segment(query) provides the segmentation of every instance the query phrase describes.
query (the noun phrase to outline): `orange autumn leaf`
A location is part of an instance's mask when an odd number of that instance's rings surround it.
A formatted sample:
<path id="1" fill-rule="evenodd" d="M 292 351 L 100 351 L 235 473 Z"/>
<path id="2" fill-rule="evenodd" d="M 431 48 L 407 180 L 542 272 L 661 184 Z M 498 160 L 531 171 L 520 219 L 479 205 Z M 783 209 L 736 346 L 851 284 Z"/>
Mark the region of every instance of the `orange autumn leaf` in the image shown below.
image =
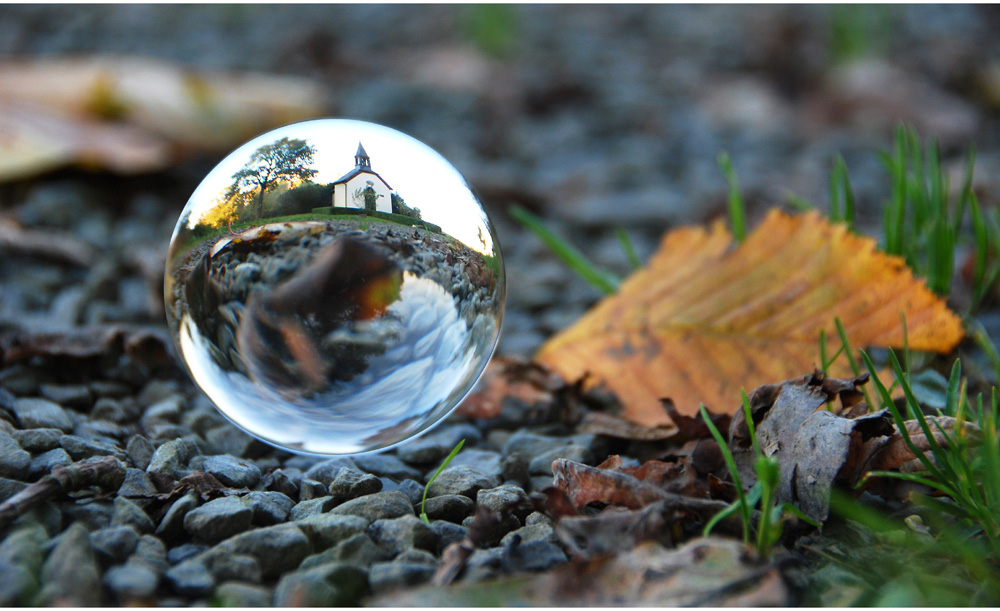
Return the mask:
<path id="1" fill-rule="evenodd" d="M 818 365 L 820 331 L 825 329 L 832 355 L 839 347 L 833 319 L 841 318 L 853 349 L 869 346 L 903 347 L 902 311 L 905 317 L 910 349 L 949 353 L 964 336 L 960 319 L 912 273 L 901 258 L 877 251 L 875 240 L 849 232 L 845 226 L 832 224 L 816 212 L 794 216 L 773 209 L 758 229 L 736 248 L 722 221 L 709 228 L 685 227 L 668 233 L 648 266 L 627 279 L 616 294 L 604 299 L 574 325 L 545 343 L 535 358 L 571 381 L 588 374 L 592 384 L 603 383 L 618 395 L 625 407 L 624 417 L 644 426 L 662 426 L 671 422 L 659 399 L 671 398 L 680 414 L 695 415 L 701 402 L 715 412 L 733 413 L 740 406 L 740 390 L 799 376 Z M 850 377 L 848 361 L 841 357 L 830 369 L 830 376 Z"/>

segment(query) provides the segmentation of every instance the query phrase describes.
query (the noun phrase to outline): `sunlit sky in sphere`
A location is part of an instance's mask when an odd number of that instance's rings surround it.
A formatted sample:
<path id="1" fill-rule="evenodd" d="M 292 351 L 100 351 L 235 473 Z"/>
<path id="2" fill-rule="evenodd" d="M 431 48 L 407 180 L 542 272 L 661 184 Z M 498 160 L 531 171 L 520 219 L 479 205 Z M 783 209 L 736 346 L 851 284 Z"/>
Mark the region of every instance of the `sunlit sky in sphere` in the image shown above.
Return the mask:
<path id="1" fill-rule="evenodd" d="M 216 166 L 197 188 L 187 204 L 191 209 L 188 224 L 193 227 L 205 212 L 222 200 L 222 195 L 233 182 L 232 175 L 242 168 L 256 149 L 285 137 L 292 139 L 304 139 L 316 149 L 313 167 L 318 172 L 311 180 L 319 185 L 335 181 L 355 167 L 355 155 L 360 141 L 370 157 L 371 170 L 379 175 L 408 206 L 420 209 L 422 219 L 440 226 L 442 231 L 478 251 L 492 253 L 493 244 L 484 213 L 464 179 L 450 163 L 431 148 L 411 137 L 386 127 L 360 121 L 327 119 L 304 122 L 284 127 L 254 139 L 237 149 Z"/>

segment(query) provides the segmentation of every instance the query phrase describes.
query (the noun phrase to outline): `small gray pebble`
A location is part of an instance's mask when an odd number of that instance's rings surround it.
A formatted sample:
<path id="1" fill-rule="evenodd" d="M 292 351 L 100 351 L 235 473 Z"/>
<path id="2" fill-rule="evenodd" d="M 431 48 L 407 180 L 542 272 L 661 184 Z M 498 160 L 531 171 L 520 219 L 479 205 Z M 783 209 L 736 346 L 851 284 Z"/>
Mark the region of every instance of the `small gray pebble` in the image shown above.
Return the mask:
<path id="1" fill-rule="evenodd" d="M 159 586 L 160 578 L 158 574 L 147 566 L 135 564 L 126 564 L 109 568 L 103 576 L 103 583 L 117 598 L 120 603 L 126 603 L 130 601 L 145 602 L 152 598 Z"/>
<path id="2" fill-rule="evenodd" d="M 283 522 L 288 518 L 290 512 L 296 503 L 289 497 L 279 492 L 263 491 L 251 491 L 242 497 L 249 505 L 253 511 L 253 524 L 264 526 L 271 525 Z"/>
<path id="3" fill-rule="evenodd" d="M 167 570 L 164 576 L 164 580 L 177 594 L 187 597 L 195 597 L 207 596 L 213 591 L 215 584 L 214 578 L 202 563 L 196 560 L 187 560 Z"/>
<path id="4" fill-rule="evenodd" d="M 267 491 L 271 491 L 281 493 L 293 499 L 299 498 L 299 487 L 297 481 L 301 481 L 301 475 L 297 480 L 293 480 L 285 470 L 277 469 L 264 476 L 260 483 L 260 487 Z"/>
<path id="5" fill-rule="evenodd" d="M 138 394 L 136 398 L 139 404 L 144 408 L 166 399 L 173 395 L 177 394 L 179 390 L 179 386 L 177 382 L 173 380 L 159 379 L 153 379 L 148 382 Z"/>
<path id="6" fill-rule="evenodd" d="M 531 543 L 537 541 L 542 541 L 555 544 L 557 540 L 552 525 L 541 522 L 536 522 L 522 527 L 508 533 L 501 539 L 500 544 L 505 547 L 511 544 L 516 536 L 522 544 Z"/>
<path id="7" fill-rule="evenodd" d="M 22 429 L 39 428 L 55 428 L 67 433 L 73 430 L 73 422 L 62 406 L 46 399 L 36 398 L 21 398 L 14 401 L 13 410 Z"/>
<path id="8" fill-rule="evenodd" d="M 136 529 L 140 533 L 148 533 L 153 531 L 155 526 L 149 516 L 137 505 L 123 496 L 119 496 L 114 499 L 113 505 L 114 511 L 111 522 L 111 526 L 130 526 Z"/>
<path id="9" fill-rule="evenodd" d="M 486 488 L 493 488 L 501 484 L 499 474 L 489 475 L 485 474 L 473 468 L 465 466 L 453 467 L 448 466 L 428 487 L 428 496 L 432 497 L 447 494 L 458 494 L 474 499 L 479 490 Z"/>
<path id="10" fill-rule="evenodd" d="M 133 500 L 138 503 L 142 500 L 149 499 L 159 493 L 147 473 L 143 470 L 127 467 L 124 480 L 118 491 L 118 496 L 125 497 Z"/>
<path id="11" fill-rule="evenodd" d="M 98 397 L 121 398 L 131 394 L 131 389 L 128 385 L 118 382 L 106 380 L 91 381 L 89 385 L 94 395 Z"/>
<path id="12" fill-rule="evenodd" d="M 512 512 L 520 519 L 525 518 L 532 510 L 530 502 L 524 489 L 510 482 L 494 488 L 479 490 L 477 494 L 477 506 L 485 508 L 497 514 Z"/>
<path id="13" fill-rule="evenodd" d="M 477 428 L 468 424 L 459 424 L 448 426 L 442 426 L 431 432 L 398 447 L 396 451 L 398 457 L 406 463 L 422 465 L 438 462 L 444 459 L 461 440 L 465 439 L 467 445 L 473 445 L 481 439 L 481 434 Z"/>
<path id="14" fill-rule="evenodd" d="M 138 469 L 145 471 L 148 467 L 155 451 L 153 446 L 150 441 L 141 435 L 136 434 L 132 436 L 128 441 L 126 451 L 134 466 Z"/>
<path id="15" fill-rule="evenodd" d="M 408 479 L 420 479 L 423 475 L 421 471 L 407 465 L 393 454 L 367 454 L 354 457 L 354 461 L 360 469 L 378 476 L 391 478 L 397 481 Z"/>
<path id="16" fill-rule="evenodd" d="M 23 482 L 10 479 L 4 477 L 0 477 L 0 502 L 3 502 L 21 491 L 29 485 Z"/>
<path id="17" fill-rule="evenodd" d="M 16 479 L 24 479 L 28 477 L 30 471 L 32 460 L 30 453 L 22 449 L 17 442 L 12 436 L 5 432 L 0 431 L 0 477 Z"/>
<path id="18" fill-rule="evenodd" d="M 303 477 L 299 485 L 299 500 L 302 502 L 322 497 L 328 496 L 329 490 L 329 486 L 324 484 L 319 481 Z"/>
<path id="19" fill-rule="evenodd" d="M 238 497 L 223 497 L 208 502 L 188 512 L 184 517 L 183 524 L 186 531 L 203 541 L 212 542 L 220 541 L 250 528 L 253 517 L 253 510 L 249 504 Z"/>
<path id="20" fill-rule="evenodd" d="M 342 467 L 329 487 L 330 493 L 339 503 L 382 490 L 383 485 L 380 479 L 373 475 L 355 470 L 348 467 Z"/>
<path id="21" fill-rule="evenodd" d="M 501 455 L 496 452 L 481 450 L 471 448 L 461 452 L 449 463 L 449 467 L 458 467 L 462 466 L 469 467 L 489 476 L 496 475 L 500 475 L 502 471 L 501 464 Z M 440 465 L 438 465 L 429 474 L 433 474 Z"/>
<path id="22" fill-rule="evenodd" d="M 31 479 L 36 480 L 48 474 L 55 465 L 66 466 L 73 462 L 72 458 L 61 448 L 57 448 L 43 453 L 37 456 L 32 459 L 29 468 L 29 475 Z"/>
<path id="23" fill-rule="evenodd" d="M 430 528 L 439 536 L 439 548 L 443 550 L 452 544 L 462 541 L 467 538 L 467 528 L 461 525 L 441 520 L 431 522 Z"/>
<path id="24" fill-rule="evenodd" d="M 139 533 L 130 526 L 111 526 L 90 532 L 90 542 L 96 552 L 113 564 L 118 564 L 124 562 L 134 550 L 139 540 Z"/>
<path id="25" fill-rule="evenodd" d="M 235 580 L 250 583 L 261 583 L 261 569 L 256 558 L 246 554 L 211 554 L 206 560 L 207 567 L 216 582 Z"/>
<path id="26" fill-rule="evenodd" d="M 369 593 L 367 574 L 365 570 L 348 564 L 332 563 L 283 575 L 275 589 L 273 604 L 277 607 L 297 606 L 310 607 L 342 607 L 358 605 L 362 598 Z"/>
<path id="27" fill-rule="evenodd" d="M 95 530 L 109 526 L 114 512 L 113 503 L 108 501 L 78 502 L 61 504 L 61 511 L 67 523 L 74 522 L 81 524 L 89 531 Z"/>
<path id="28" fill-rule="evenodd" d="M 102 397 L 97 400 L 90 412 L 92 418 L 99 419 L 121 424 L 129 420 L 128 414 L 119 400 L 107 397 Z"/>
<path id="29" fill-rule="evenodd" d="M 81 460 L 94 457 L 112 456 L 124 461 L 129 459 L 127 453 L 111 441 L 96 439 L 87 439 L 74 435 L 65 435 L 60 438 L 60 446 L 75 460 Z"/>
<path id="30" fill-rule="evenodd" d="M 187 560 L 195 557 L 207 550 L 209 546 L 202 544 L 187 543 L 170 549 L 167 553 L 166 558 L 171 565 L 175 565 Z"/>
<path id="31" fill-rule="evenodd" d="M 418 518 L 412 514 L 402 516 L 398 518 L 375 520 L 369 527 L 367 533 L 374 542 L 393 554 L 399 554 L 410 548 L 418 548 L 428 550 L 435 550 L 438 542 L 438 537 L 430 527 Z"/>
<path id="32" fill-rule="evenodd" d="M 261 475 L 260 469 L 250 461 L 223 454 L 205 457 L 201 468 L 206 472 L 211 474 L 222 483 L 227 486 L 237 488 L 252 488 L 259 482 Z"/>
<path id="33" fill-rule="evenodd" d="M 87 530 L 80 523 L 73 523 L 54 542 L 54 546 L 43 566 L 41 574 L 43 586 L 37 603 L 47 606 L 53 606 L 57 604 L 71 606 L 99 606 L 101 602 L 101 584 L 100 573 Z"/>
<path id="34" fill-rule="evenodd" d="M 391 559 L 391 554 L 378 546 L 366 535 L 362 533 L 356 533 L 333 546 L 320 553 L 307 557 L 300 566 L 301 571 L 326 564 L 335 563 L 342 563 L 366 568 L 377 562 L 385 561 Z"/>
<path id="35" fill-rule="evenodd" d="M 381 593 L 388 592 L 407 587 L 417 586 L 430 581 L 436 571 L 435 567 L 424 564 L 406 564 L 390 562 L 373 564 L 369 570 L 368 579 L 370 587 L 373 591 Z"/>
<path id="36" fill-rule="evenodd" d="M 288 518 L 293 521 L 301 520 L 311 516 L 328 512 L 338 504 L 336 499 L 329 495 L 297 503 L 290 511 Z"/>
<path id="37" fill-rule="evenodd" d="M 163 516 L 155 531 L 156 535 L 168 538 L 178 535 L 183 529 L 184 519 L 187 513 L 193 510 L 200 504 L 200 499 L 192 490 L 173 503 Z"/>
<path id="38" fill-rule="evenodd" d="M 21 447 L 26 450 L 32 452 L 44 452 L 59 447 L 59 440 L 63 434 L 61 430 L 54 428 L 38 428 L 36 429 L 30 429 L 14 431 L 13 435 Z"/>
<path id="39" fill-rule="evenodd" d="M 560 546 L 548 541 L 538 540 L 525 543 L 512 544 L 505 547 L 503 560 L 504 568 L 509 572 L 536 571 L 544 571 L 556 565 L 567 563 L 567 558 Z"/>
<path id="40" fill-rule="evenodd" d="M 412 502 L 407 495 L 399 491 L 383 491 L 346 502 L 332 509 L 330 513 L 341 515 L 354 515 L 372 522 L 378 519 L 387 519 L 414 514 Z"/>
<path id="41" fill-rule="evenodd" d="M 260 564 L 263 579 L 273 578 L 297 567 L 310 551 L 309 540 L 296 525 L 287 523 L 268 527 L 257 528 L 234 536 L 212 547 L 206 554 L 248 554 L 256 558 Z"/>
<path id="42" fill-rule="evenodd" d="M 357 534 L 365 532 L 368 526 L 368 522 L 360 517 L 354 516 L 325 513 L 310 516 L 294 523 L 308 538 L 313 550 L 324 550 L 338 544 L 342 541 Z"/>
<path id="43" fill-rule="evenodd" d="M 176 480 L 189 473 L 185 466 L 193 453 L 193 449 L 183 440 L 177 439 L 163 443 L 155 451 L 146 470 L 150 473 L 161 473 L 169 476 Z"/>
<path id="44" fill-rule="evenodd" d="M 431 553 L 421 549 L 412 548 L 404 551 L 394 558 L 392 562 L 403 564 L 424 564 L 436 567 L 438 562 L 436 557 Z"/>
<path id="45" fill-rule="evenodd" d="M 91 393 L 91 389 L 85 385 L 68 385 L 42 384 L 39 389 L 39 393 L 42 397 L 59 404 L 70 407 L 85 408 L 90 406 L 93 401 L 93 397 Z"/>
<path id="46" fill-rule="evenodd" d="M 134 564 L 143 566 L 148 568 L 159 575 L 165 572 L 169 566 L 167 560 L 167 552 L 166 547 L 162 541 L 153 535 L 145 534 L 140 537 L 135 550 L 126 564 Z"/>
<path id="47" fill-rule="evenodd" d="M 442 495 L 436 497 L 428 498 L 425 506 L 425 510 L 429 519 L 436 520 L 445 520 L 455 523 L 460 523 L 463 519 L 472 514 L 476 506 L 476 502 L 466 496 L 458 495 Z"/>

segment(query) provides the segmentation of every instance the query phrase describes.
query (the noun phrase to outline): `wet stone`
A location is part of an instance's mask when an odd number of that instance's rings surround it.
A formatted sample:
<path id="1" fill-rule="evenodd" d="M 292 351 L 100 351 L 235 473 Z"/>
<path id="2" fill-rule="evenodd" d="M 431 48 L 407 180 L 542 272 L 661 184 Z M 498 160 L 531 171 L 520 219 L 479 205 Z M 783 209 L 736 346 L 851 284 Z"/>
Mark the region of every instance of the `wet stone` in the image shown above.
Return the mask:
<path id="1" fill-rule="evenodd" d="M 354 515 L 372 522 L 379 519 L 388 519 L 414 514 L 412 502 L 407 495 L 399 491 L 383 491 L 346 502 L 332 509 L 331 513 L 342 515 Z"/>
<path id="2" fill-rule="evenodd" d="M 113 513 L 111 521 L 111 526 L 130 526 L 140 533 L 148 533 L 154 531 L 154 525 L 150 517 L 137 505 L 123 496 L 117 496 L 113 502 Z"/>
<path id="3" fill-rule="evenodd" d="M 107 562 L 111 564 L 119 564 L 125 561 L 134 550 L 139 540 L 139 533 L 130 526 L 110 526 L 90 532 L 90 542 L 96 552 Z"/>
<path id="4" fill-rule="evenodd" d="M 34 481 L 50 472 L 53 467 L 57 465 L 64 466 L 71 464 L 73 460 L 67 452 L 61 448 L 57 448 L 40 454 L 32 459 L 29 468 L 29 475 Z"/>
<path id="5" fill-rule="evenodd" d="M 149 465 L 155 450 L 151 442 L 141 435 L 134 435 L 127 441 L 126 451 L 133 465 L 138 469 L 145 471 Z"/>
<path id="6" fill-rule="evenodd" d="M 462 439 L 466 439 L 466 445 L 470 446 L 481 440 L 481 434 L 477 428 L 468 424 L 460 424 L 448 426 L 442 426 L 429 433 L 410 441 L 396 449 L 397 457 L 406 463 L 424 465 L 442 461 Z"/>
<path id="7" fill-rule="evenodd" d="M 368 581 L 366 571 L 358 567 L 347 564 L 332 563 L 284 575 L 279 581 L 275 589 L 273 604 L 278 607 L 297 606 L 341 607 L 357 605 L 363 597 L 369 593 Z"/>
<path id="8" fill-rule="evenodd" d="M 455 523 L 460 523 L 463 519 L 472 514 L 475 508 L 476 502 L 468 497 L 460 495 L 442 495 L 436 497 L 428 498 L 425 505 L 425 511 L 429 519 L 434 520 L 444 520 Z"/>
<path id="9" fill-rule="evenodd" d="M 382 593 L 423 584 L 431 580 L 435 572 L 435 567 L 424 564 L 398 563 L 374 563 L 369 570 L 368 579 L 371 589 L 376 592 Z"/>
<path id="10" fill-rule="evenodd" d="M 296 503 L 289 497 L 279 492 L 259 491 L 252 491 L 241 497 L 250 506 L 253 512 L 253 524 L 264 526 L 271 525 L 283 522 L 288 518 L 290 512 Z"/>
<path id="11" fill-rule="evenodd" d="M 356 516 L 340 515 L 326 513 L 311 516 L 294 523 L 308 538 L 313 550 L 324 550 L 338 544 L 342 541 L 360 533 L 364 533 L 368 527 L 368 521 Z"/>
<path id="12" fill-rule="evenodd" d="M 329 492 L 339 502 L 350 500 L 362 496 L 378 492 L 382 489 L 383 485 L 380 479 L 376 476 L 345 467 L 342 467 L 330 485 Z"/>
<path id="13" fill-rule="evenodd" d="M 15 439 L 10 435 L 5 432 L 0 432 L 0 477 L 15 479 L 23 479 L 27 477 L 29 473 L 32 461 L 31 455 L 20 447 Z"/>
<path id="14" fill-rule="evenodd" d="M 73 422 L 62 406 L 46 399 L 36 398 L 21 398 L 14 401 L 13 410 L 22 429 L 45 428 L 55 428 L 65 432 L 70 432 L 73 428 Z"/>
<path id="15" fill-rule="evenodd" d="M 87 385 L 68 385 L 42 384 L 39 389 L 39 394 L 44 398 L 64 406 L 79 408 L 85 408 L 90 406 L 93 401 L 91 390 Z"/>
<path id="16" fill-rule="evenodd" d="M 290 511 L 288 518 L 293 521 L 301 520 L 309 517 L 327 512 L 337 506 L 338 502 L 333 496 L 324 496 L 306 501 L 301 501 L 294 506 Z"/>
<path id="17" fill-rule="evenodd" d="M 407 465 L 394 455 L 382 453 L 383 454 L 367 454 L 354 457 L 354 461 L 360 469 L 381 477 L 386 477 L 398 481 L 406 479 L 422 479 L 422 472 Z"/>
<path id="18" fill-rule="evenodd" d="M 17 441 L 21 448 L 30 452 L 45 452 L 59 447 L 59 440 L 63 434 L 61 430 L 54 428 L 38 428 L 36 429 L 30 429 L 14 431 L 13 436 Z"/>
<path id="19" fill-rule="evenodd" d="M 94 552 L 90 542 L 87 530 L 80 524 L 71 524 L 58 538 L 55 545 L 44 564 L 41 573 L 43 586 L 38 603 L 47 606 L 99 606 L 101 602 L 101 579 Z"/>
<path id="20" fill-rule="evenodd" d="M 204 541 L 215 542 L 222 540 L 248 529 L 251 525 L 253 517 L 253 510 L 250 505 L 238 497 L 223 497 L 208 502 L 188 512 L 183 519 L 184 530 Z"/>
<path id="21" fill-rule="evenodd" d="M 479 490 L 486 488 L 493 488 L 501 484 L 499 475 L 487 475 L 474 468 L 465 466 L 453 467 L 449 466 L 428 486 L 428 497 L 434 497 L 449 494 L 466 496 L 474 499 Z"/>
<path id="22" fill-rule="evenodd" d="M 369 527 L 367 533 L 374 542 L 393 554 L 399 554 L 411 548 L 418 548 L 428 550 L 435 550 L 438 542 L 437 537 L 430 527 L 414 515 L 405 515 L 399 518 L 375 520 Z"/>
<path id="23" fill-rule="evenodd" d="M 229 607 L 270 607 L 272 603 L 272 589 L 263 586 L 250 584 L 238 581 L 228 581 L 218 585 L 213 594 L 213 603 L 218 606 Z"/>
<path id="24" fill-rule="evenodd" d="M 202 467 L 204 471 L 213 475 L 222 483 L 227 486 L 237 488 L 251 488 L 257 485 L 261 476 L 261 470 L 252 462 L 229 455 L 217 455 L 205 457 Z"/>

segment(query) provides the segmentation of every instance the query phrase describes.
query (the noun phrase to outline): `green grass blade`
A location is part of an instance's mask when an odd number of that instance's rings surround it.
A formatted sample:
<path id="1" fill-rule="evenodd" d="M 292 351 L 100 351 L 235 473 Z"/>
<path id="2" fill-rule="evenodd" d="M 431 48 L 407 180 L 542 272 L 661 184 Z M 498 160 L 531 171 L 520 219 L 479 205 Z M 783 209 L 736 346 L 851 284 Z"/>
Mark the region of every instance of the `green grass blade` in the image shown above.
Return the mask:
<path id="1" fill-rule="evenodd" d="M 630 266 L 633 271 L 640 269 L 643 266 L 635 251 L 633 243 L 626 232 L 621 226 L 616 229 L 616 236 L 622 248 L 624 254 Z"/>
<path id="2" fill-rule="evenodd" d="M 568 266 L 590 284 L 606 295 L 615 293 L 620 284 L 620 279 L 616 276 L 597 267 L 581 252 L 547 227 L 540 219 L 521 207 L 512 206 L 509 211 L 513 217 L 537 236 Z"/>
<path id="3" fill-rule="evenodd" d="M 698 408 L 702 418 L 719 447 L 736 488 L 740 505 L 743 525 L 744 542 L 749 542 L 752 516 L 752 508 L 748 502 L 736 464 L 726 441 L 718 430 L 708 413 L 707 409 L 701 404 Z"/>
<path id="4" fill-rule="evenodd" d="M 729 157 L 727 153 L 721 153 L 718 157 L 718 163 L 724 175 L 728 185 L 728 206 L 731 228 L 735 241 L 740 244 L 746 236 L 745 206 L 736 176 Z"/>
<path id="5" fill-rule="evenodd" d="M 835 317 L 834 322 L 838 335 L 841 341 L 841 348 L 845 353 L 852 371 L 855 377 L 860 376 L 861 372 L 860 367 L 852 349 L 844 326 L 839 317 Z M 867 386 L 862 386 L 862 392 L 866 402 L 870 409 L 874 409 L 874 404 L 871 399 Z M 873 377 L 876 374 L 872 373 Z"/>
<path id="6" fill-rule="evenodd" d="M 465 439 L 462 439 L 453 449 L 441 465 L 430 478 L 425 486 L 421 502 L 421 512 L 420 519 L 429 525 L 430 521 L 425 511 L 425 507 L 428 491 L 430 486 L 434 481 L 450 463 L 460 451 L 464 444 Z"/>

